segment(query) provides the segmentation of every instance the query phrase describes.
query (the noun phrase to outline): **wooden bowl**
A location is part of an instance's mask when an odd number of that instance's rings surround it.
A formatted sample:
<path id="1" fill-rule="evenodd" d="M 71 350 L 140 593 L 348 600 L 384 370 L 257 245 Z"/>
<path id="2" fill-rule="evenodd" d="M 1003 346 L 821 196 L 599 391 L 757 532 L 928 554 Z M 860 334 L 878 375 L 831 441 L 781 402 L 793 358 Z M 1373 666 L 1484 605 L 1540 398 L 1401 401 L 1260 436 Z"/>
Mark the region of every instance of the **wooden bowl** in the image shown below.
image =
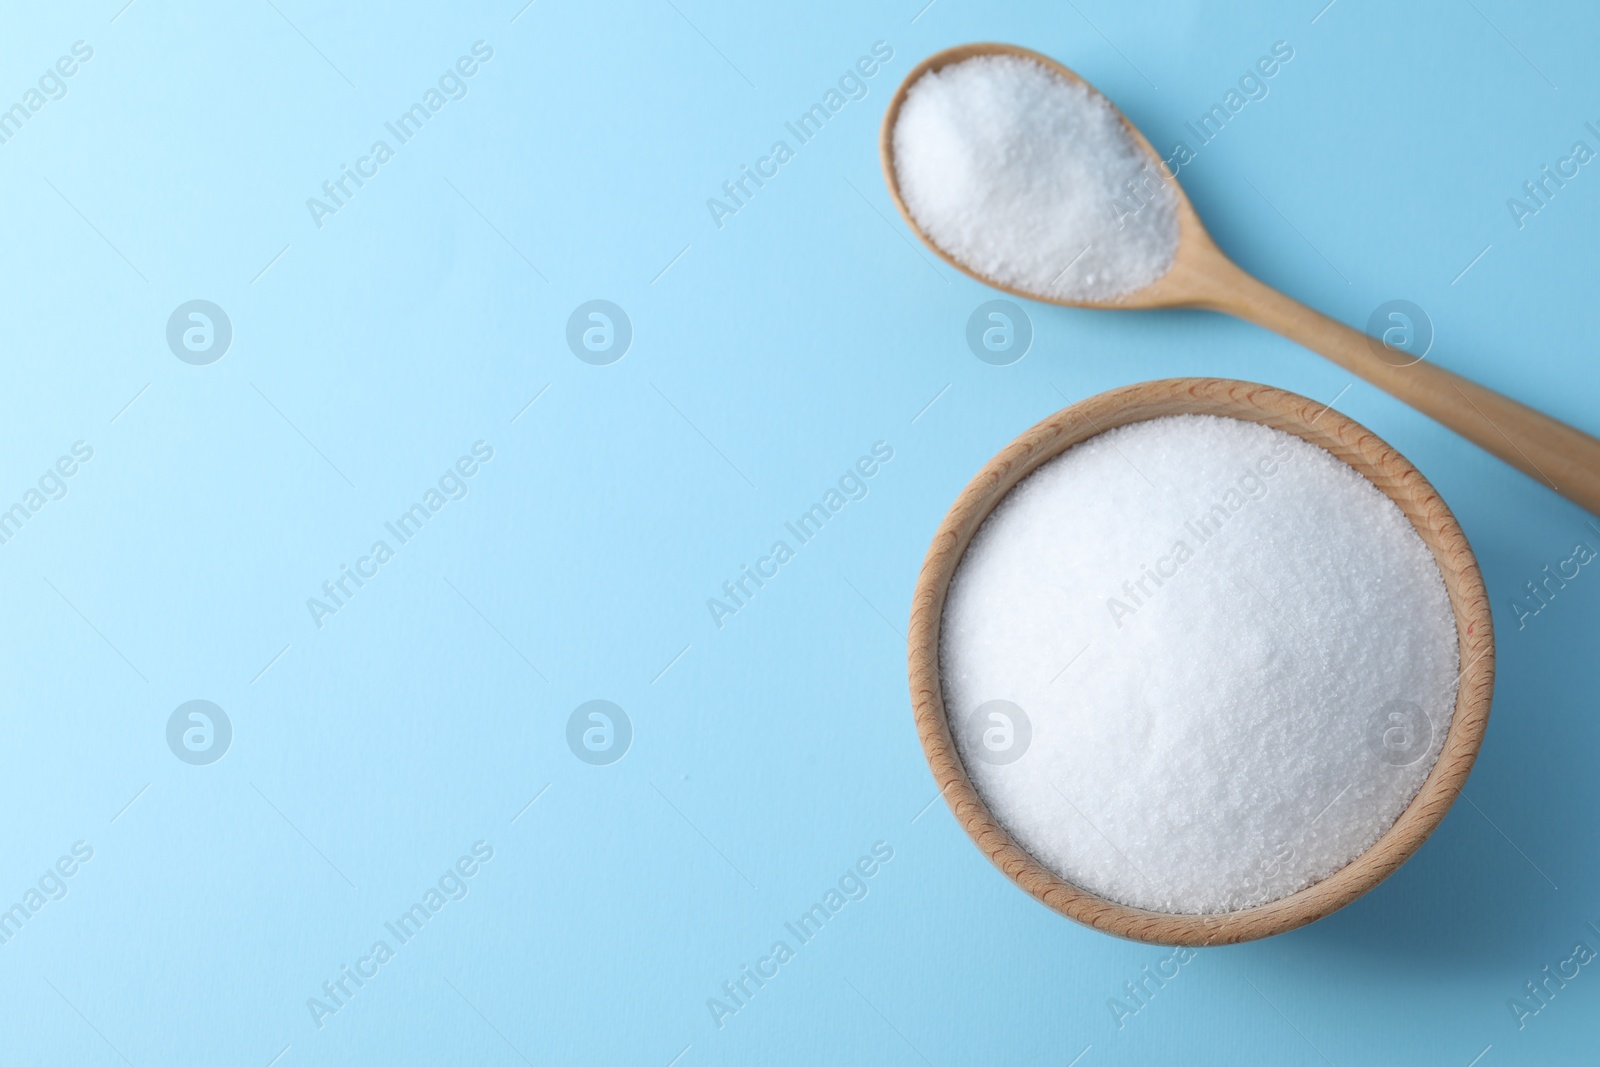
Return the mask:
<path id="1" fill-rule="evenodd" d="M 1476 757 L 1487 723 L 1493 687 L 1493 634 L 1488 599 L 1477 562 L 1460 527 L 1437 492 L 1411 463 L 1369 430 L 1331 408 L 1295 394 L 1259 384 L 1212 378 L 1178 378 L 1134 384 L 1085 399 L 1037 423 L 990 460 L 962 492 L 935 533 L 916 585 L 909 627 L 909 683 L 917 731 L 935 780 L 958 821 L 984 855 L 1021 888 L 1055 911 L 1095 929 L 1132 940 L 1165 945 L 1198 946 L 1238 943 L 1281 933 L 1320 919 L 1367 892 L 1412 855 L 1443 818 L 1460 791 Z M 1243 910 L 1214 914 L 1170 914 L 1144 910 L 1111 901 L 1060 878 L 1017 844 L 996 819 L 971 783 L 956 749 L 942 691 L 939 661 L 941 617 L 950 581 L 975 532 L 1009 490 L 1044 463 L 1099 432 L 1131 423 L 1177 414 L 1209 414 L 1255 422 L 1296 435 L 1342 459 L 1393 500 L 1431 550 L 1442 575 L 1456 620 L 1461 672 L 1454 714 L 1439 757 L 1414 799 L 1371 847 L 1334 874 L 1286 897 Z"/>

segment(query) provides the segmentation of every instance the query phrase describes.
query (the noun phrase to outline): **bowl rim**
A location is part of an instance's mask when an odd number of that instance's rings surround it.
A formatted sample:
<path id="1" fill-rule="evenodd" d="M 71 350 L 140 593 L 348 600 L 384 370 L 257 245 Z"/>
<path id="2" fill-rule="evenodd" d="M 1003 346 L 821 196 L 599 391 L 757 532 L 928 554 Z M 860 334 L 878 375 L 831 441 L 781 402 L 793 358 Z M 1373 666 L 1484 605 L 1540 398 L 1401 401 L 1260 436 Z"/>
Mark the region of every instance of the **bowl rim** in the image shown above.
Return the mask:
<path id="1" fill-rule="evenodd" d="M 1331 914 L 1369 891 L 1409 858 L 1438 825 L 1462 789 L 1481 745 L 1491 705 L 1495 659 L 1491 613 L 1481 571 L 1463 531 L 1437 491 L 1406 458 L 1367 428 L 1328 406 L 1297 394 L 1257 383 L 1219 378 L 1183 377 L 1137 383 L 1089 396 L 1032 425 L 986 463 L 961 492 L 935 531 L 916 584 L 908 628 L 908 670 L 915 725 L 934 779 L 956 819 L 981 852 L 1013 882 L 1049 908 L 1096 930 L 1145 943 L 1194 947 L 1244 942 L 1289 931 Z M 1237 418 L 1289 432 L 1329 452 L 1362 474 L 1399 507 L 1430 549 L 1444 580 L 1456 623 L 1461 670 L 1454 713 L 1439 756 L 1415 797 L 1373 845 L 1335 873 L 1293 894 L 1244 910 L 1211 914 L 1169 914 L 1116 903 L 1060 878 L 1020 846 L 994 817 L 968 777 L 952 738 L 939 672 L 940 623 L 950 581 L 973 535 L 1008 491 L 1044 463 L 1090 437 L 1119 426 L 1175 414 L 1209 414 Z"/>

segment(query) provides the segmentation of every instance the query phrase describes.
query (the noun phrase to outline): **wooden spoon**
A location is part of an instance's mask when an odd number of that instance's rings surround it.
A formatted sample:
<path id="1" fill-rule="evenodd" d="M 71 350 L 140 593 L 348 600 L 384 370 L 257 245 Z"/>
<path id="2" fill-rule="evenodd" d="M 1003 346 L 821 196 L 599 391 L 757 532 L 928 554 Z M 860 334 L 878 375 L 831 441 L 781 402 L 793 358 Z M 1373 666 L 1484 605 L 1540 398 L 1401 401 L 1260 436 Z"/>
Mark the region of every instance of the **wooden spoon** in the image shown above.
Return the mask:
<path id="1" fill-rule="evenodd" d="M 1074 301 L 1024 291 L 983 276 L 946 253 L 922 229 L 901 198 L 894 158 L 893 133 L 907 90 L 925 74 L 979 55 L 1010 55 L 1031 59 L 1094 92 L 1099 92 L 1072 71 L 1040 53 L 1005 44 L 977 43 L 950 48 L 926 58 L 906 76 L 888 107 L 880 137 L 880 154 L 890 194 L 911 229 L 947 263 L 984 283 L 1021 297 L 1068 306 L 1118 309 L 1193 307 L 1225 312 L 1274 331 L 1322 355 L 1420 411 L 1592 513 L 1600 515 L 1600 440 L 1436 365 L 1418 361 L 1275 290 L 1235 265 L 1211 239 L 1182 189 L 1145 137 L 1108 100 L 1132 138 L 1149 156 L 1156 172 L 1167 178 L 1175 196 L 1180 242 L 1172 265 L 1163 276 L 1143 288 L 1113 299 Z"/>

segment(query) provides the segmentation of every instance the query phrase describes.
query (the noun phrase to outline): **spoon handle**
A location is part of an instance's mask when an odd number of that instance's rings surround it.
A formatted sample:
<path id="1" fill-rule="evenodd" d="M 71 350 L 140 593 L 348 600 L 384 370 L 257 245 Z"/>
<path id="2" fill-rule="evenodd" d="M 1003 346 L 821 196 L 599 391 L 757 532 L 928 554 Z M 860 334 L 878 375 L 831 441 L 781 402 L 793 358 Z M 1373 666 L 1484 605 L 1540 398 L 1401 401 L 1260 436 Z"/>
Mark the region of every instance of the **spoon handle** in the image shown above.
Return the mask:
<path id="1" fill-rule="evenodd" d="M 1426 361 L 1406 364 L 1406 354 L 1303 305 L 1236 267 L 1238 277 L 1207 304 L 1276 332 L 1318 353 L 1420 411 L 1593 514 L 1600 515 L 1600 440 L 1527 406 Z"/>

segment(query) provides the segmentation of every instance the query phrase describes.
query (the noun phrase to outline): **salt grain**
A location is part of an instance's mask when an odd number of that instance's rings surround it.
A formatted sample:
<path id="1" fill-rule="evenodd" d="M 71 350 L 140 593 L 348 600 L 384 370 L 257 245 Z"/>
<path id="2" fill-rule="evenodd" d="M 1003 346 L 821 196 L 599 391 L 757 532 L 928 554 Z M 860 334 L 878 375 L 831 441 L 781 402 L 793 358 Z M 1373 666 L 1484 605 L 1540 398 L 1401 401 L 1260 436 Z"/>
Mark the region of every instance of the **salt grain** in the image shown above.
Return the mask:
<path id="1" fill-rule="evenodd" d="M 1136 423 L 1097 435 L 1048 462 L 1008 493 L 979 530 L 954 575 L 943 615 L 940 673 L 959 751 L 978 792 L 1019 844 L 1062 878 L 1109 899 L 1155 911 L 1190 914 L 1235 910 L 1283 897 L 1334 873 L 1369 847 L 1412 800 L 1439 754 L 1454 706 L 1459 667 L 1454 618 L 1434 557 L 1396 505 L 1345 463 L 1295 436 L 1241 420 L 1188 414 Z"/>
<path id="2" fill-rule="evenodd" d="M 893 131 L 895 169 L 901 197 L 917 224 L 936 246 L 979 275 L 1033 295 L 1072 300 L 1105 300 L 1126 294 L 1157 280 L 1171 266 L 1178 244 L 1175 194 L 1103 96 L 1033 60 L 1011 55 L 984 55 L 929 72 L 908 89 Z"/>

